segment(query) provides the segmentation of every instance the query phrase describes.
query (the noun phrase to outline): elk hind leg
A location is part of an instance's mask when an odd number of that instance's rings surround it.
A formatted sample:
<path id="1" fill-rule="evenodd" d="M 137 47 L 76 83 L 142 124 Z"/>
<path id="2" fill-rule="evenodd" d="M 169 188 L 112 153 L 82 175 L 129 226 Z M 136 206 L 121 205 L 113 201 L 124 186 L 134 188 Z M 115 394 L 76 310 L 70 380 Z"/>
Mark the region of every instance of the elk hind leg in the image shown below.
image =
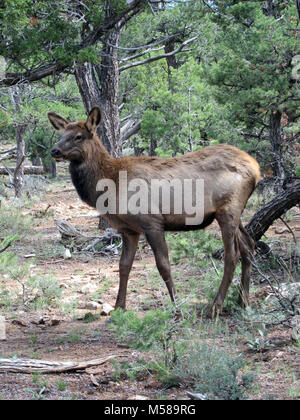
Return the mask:
<path id="1" fill-rule="evenodd" d="M 226 217 L 226 215 L 217 219 L 221 229 L 224 247 L 224 272 L 222 281 L 216 296 L 211 306 L 208 316 L 210 317 L 214 317 L 222 312 L 224 301 L 229 287 L 233 279 L 235 269 L 240 256 L 239 246 L 238 227 L 238 223 L 236 224 L 232 223 L 232 219 Z"/>
<path id="2" fill-rule="evenodd" d="M 146 237 L 153 251 L 155 257 L 156 263 L 158 270 L 166 285 L 172 302 L 175 302 L 176 297 L 176 293 L 175 288 L 171 274 L 171 270 L 170 265 L 167 244 L 165 240 L 165 235 L 163 231 L 155 231 L 151 232 L 146 232 Z"/>
<path id="3" fill-rule="evenodd" d="M 239 243 L 241 255 L 242 271 L 241 283 L 241 287 L 239 297 L 239 305 L 243 308 L 249 305 L 249 298 L 250 280 L 252 268 L 252 262 L 254 251 L 254 241 L 240 222 L 239 229 Z"/>

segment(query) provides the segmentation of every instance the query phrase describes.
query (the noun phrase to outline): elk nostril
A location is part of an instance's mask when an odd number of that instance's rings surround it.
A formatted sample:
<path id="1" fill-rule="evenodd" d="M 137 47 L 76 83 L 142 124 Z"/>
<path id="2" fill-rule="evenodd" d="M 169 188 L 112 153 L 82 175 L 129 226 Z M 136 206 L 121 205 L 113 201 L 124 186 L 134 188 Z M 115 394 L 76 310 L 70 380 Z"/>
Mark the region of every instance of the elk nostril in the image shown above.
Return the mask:
<path id="1" fill-rule="evenodd" d="M 53 158 L 62 156 L 61 152 L 58 150 L 60 149 L 54 148 L 51 150 L 51 155 Z"/>

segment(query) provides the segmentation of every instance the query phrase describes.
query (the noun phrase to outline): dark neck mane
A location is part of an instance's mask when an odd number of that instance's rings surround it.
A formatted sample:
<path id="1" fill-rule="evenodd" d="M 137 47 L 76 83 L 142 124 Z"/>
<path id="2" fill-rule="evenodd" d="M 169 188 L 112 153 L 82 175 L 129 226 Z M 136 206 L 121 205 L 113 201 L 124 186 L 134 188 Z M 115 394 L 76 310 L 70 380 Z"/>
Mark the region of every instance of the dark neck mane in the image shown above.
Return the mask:
<path id="1" fill-rule="evenodd" d="M 85 151 L 85 158 L 82 162 L 74 161 L 70 163 L 70 172 L 73 183 L 81 200 L 93 207 L 96 207 L 96 203 L 100 193 L 96 191 L 96 188 L 98 181 L 104 178 L 114 178 L 114 170 L 112 162 L 113 160 L 108 153 L 101 142 L 98 137 L 94 136 L 87 151 Z"/>

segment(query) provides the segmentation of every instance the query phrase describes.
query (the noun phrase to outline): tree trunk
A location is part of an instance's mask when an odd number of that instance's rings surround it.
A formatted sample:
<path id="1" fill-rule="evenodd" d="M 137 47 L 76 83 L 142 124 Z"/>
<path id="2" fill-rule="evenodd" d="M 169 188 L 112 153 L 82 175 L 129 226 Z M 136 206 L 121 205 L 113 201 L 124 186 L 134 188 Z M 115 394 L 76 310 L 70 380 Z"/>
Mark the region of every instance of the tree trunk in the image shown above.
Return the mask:
<path id="1" fill-rule="evenodd" d="M 279 194 L 272 200 L 264 206 L 258 211 L 255 214 L 250 221 L 245 227 L 248 232 L 254 240 L 255 242 L 259 241 L 264 234 L 274 222 L 276 220 L 286 213 L 290 209 L 295 206 L 300 204 L 300 182 L 298 181 L 289 187 L 283 192 Z"/>
<path id="2" fill-rule="evenodd" d="M 284 181 L 285 177 L 285 171 L 283 163 L 282 148 L 282 134 L 281 119 L 282 115 L 280 111 L 276 111 L 271 113 L 270 118 L 269 128 L 270 132 L 270 139 L 272 150 L 273 156 L 273 160 L 272 164 L 274 172 L 276 179 L 276 190 L 278 193 Z"/>
<path id="3" fill-rule="evenodd" d="M 150 141 L 150 145 L 149 156 L 156 156 L 157 141 L 154 139 L 152 135 L 151 134 Z"/>
<path id="4" fill-rule="evenodd" d="M 106 35 L 103 42 L 103 47 L 102 51 L 101 64 L 95 65 L 88 63 L 77 65 L 75 72 L 76 80 L 87 114 L 93 106 L 98 105 L 101 107 L 102 115 L 102 122 L 97 131 L 99 136 L 109 153 L 114 157 L 120 157 L 122 153 L 122 147 L 120 131 L 120 124 L 118 100 L 119 90 L 119 69 L 117 55 L 117 47 L 120 41 L 121 29 L 118 27 Z"/>
<path id="5" fill-rule="evenodd" d="M 119 24 L 115 29 L 106 35 L 103 42 L 102 57 L 101 64 L 96 66 L 96 71 L 99 79 L 101 96 L 102 101 L 101 104 L 103 111 L 103 124 L 99 126 L 100 134 L 100 138 L 106 138 L 110 143 L 112 156 L 119 157 L 122 155 L 122 145 L 120 131 L 120 120 L 118 100 L 119 98 L 119 66 L 117 53 L 121 35 L 121 29 Z"/>
<path id="6" fill-rule="evenodd" d="M 264 14 L 270 17 L 279 18 L 281 13 L 282 5 L 283 2 L 280 0 L 266 0 L 266 1 L 262 8 Z"/>
<path id="7" fill-rule="evenodd" d="M 14 124 L 17 145 L 16 150 L 17 159 L 16 162 L 16 167 L 14 171 L 13 178 L 13 182 L 15 190 L 15 196 L 19 198 L 23 196 L 24 176 L 25 147 L 24 135 L 27 127 L 25 123 L 18 121 L 18 116 L 19 118 L 21 112 L 20 108 L 22 103 L 22 92 L 20 87 L 16 86 L 11 89 L 11 100 L 15 113 L 16 121 Z"/>
<path id="8" fill-rule="evenodd" d="M 24 136 L 26 129 L 26 125 L 21 124 L 15 126 L 16 139 L 17 143 L 17 156 L 16 167 L 14 173 L 14 180 L 15 196 L 19 198 L 23 196 L 24 176 L 24 172 L 25 150 L 25 145 Z"/>
<path id="9" fill-rule="evenodd" d="M 45 173 L 50 174 L 51 178 L 56 178 L 57 171 L 56 170 L 56 162 L 53 160 L 45 159 L 47 160 L 43 160 L 42 165 Z"/>

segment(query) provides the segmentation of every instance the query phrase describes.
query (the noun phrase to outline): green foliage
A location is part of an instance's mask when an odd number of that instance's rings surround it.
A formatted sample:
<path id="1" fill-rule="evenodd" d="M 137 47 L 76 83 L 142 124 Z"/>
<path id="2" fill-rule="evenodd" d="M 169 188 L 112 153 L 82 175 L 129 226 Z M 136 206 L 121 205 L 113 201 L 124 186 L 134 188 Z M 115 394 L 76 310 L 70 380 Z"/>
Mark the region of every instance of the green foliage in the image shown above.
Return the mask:
<path id="1" fill-rule="evenodd" d="M 66 391 L 66 390 L 68 386 L 67 382 L 63 381 L 65 380 L 59 379 L 56 381 L 56 385 L 58 389 L 58 390 L 63 392 Z"/>
<path id="2" fill-rule="evenodd" d="M 215 251 L 222 247 L 222 242 L 220 238 L 218 240 L 213 234 L 208 234 L 203 230 L 202 230 L 188 232 L 175 234 L 168 234 L 167 239 L 170 247 L 171 257 L 173 262 L 178 263 L 185 258 L 191 258 L 196 260 L 198 257 L 203 256 L 208 254 L 211 255 Z"/>
<path id="3" fill-rule="evenodd" d="M 30 290 L 36 290 L 36 295 L 34 299 L 31 303 L 31 307 L 32 306 L 37 309 L 45 308 L 53 306 L 57 306 L 58 300 L 61 296 L 62 292 L 59 283 L 57 279 L 53 279 L 49 274 L 44 276 L 33 276 L 29 277 L 26 283 L 26 287 Z"/>
<path id="4" fill-rule="evenodd" d="M 131 363 L 126 361 L 124 362 L 119 362 L 116 360 L 112 360 L 113 370 L 112 379 L 116 381 L 129 380 L 133 382 L 140 379 L 143 379 L 148 373 L 147 363 L 143 360 L 139 360 L 135 363 Z"/>
<path id="5" fill-rule="evenodd" d="M 50 151 L 54 144 L 56 137 L 53 142 L 53 136 L 52 131 L 50 127 L 46 128 L 42 126 L 34 128 L 36 129 L 31 132 L 27 132 L 25 136 L 25 141 L 27 144 L 27 151 L 29 155 L 31 160 L 32 160 L 38 156 L 40 157 L 44 165 L 47 165 L 52 159 L 50 153 Z"/>
<path id="6" fill-rule="evenodd" d="M 177 353 L 176 361 L 169 372 L 170 376 L 165 378 L 166 383 L 180 383 L 184 382 L 192 385 L 195 391 L 205 395 L 207 399 L 214 400 L 240 400 L 245 398 L 245 393 L 252 381 L 250 377 L 240 379 L 239 374 L 245 363 L 242 357 L 237 354 L 232 348 L 225 348 L 221 349 L 216 346 L 209 345 L 205 343 L 200 343 L 194 342 L 187 347 L 185 351 L 181 353 Z"/>
<path id="7" fill-rule="evenodd" d="M 84 323 L 90 323 L 94 322 L 100 318 L 99 314 L 94 314 L 90 312 L 89 312 L 85 314 L 83 320 Z"/>
<path id="8" fill-rule="evenodd" d="M 119 339 L 123 340 L 131 346 L 131 347 L 141 349 L 149 349 L 158 341 L 163 340 L 170 324 L 171 320 L 171 311 L 166 311 L 154 310 L 150 311 L 142 318 L 138 318 L 134 312 L 130 311 L 123 312 L 123 311 L 119 309 L 111 313 L 112 327 Z"/>
<path id="9" fill-rule="evenodd" d="M 32 228 L 33 224 L 32 218 L 28 215 L 23 215 L 21 211 L 17 208 L 2 206 L 0 209 L 0 238 L 10 237 L 14 241 L 17 239 L 16 236 L 22 237 L 30 232 Z"/>
<path id="10" fill-rule="evenodd" d="M 4 252 L 0 254 L 0 273 L 5 275 L 14 281 L 14 289 L 7 288 L 6 286 L 0 288 L 0 307 L 8 308 L 13 305 L 19 306 L 20 305 L 30 307 L 36 310 L 47 307 L 56 306 L 58 299 L 61 295 L 61 289 L 57 280 L 52 278 L 50 275 L 44 276 L 37 275 L 32 273 L 30 263 L 24 263 L 20 264 L 17 257 L 11 252 Z M 18 237 L 5 238 L 3 244 L 15 241 Z"/>
<path id="11" fill-rule="evenodd" d="M 263 323 L 263 328 L 257 330 L 258 336 L 251 338 L 248 339 L 247 344 L 250 349 L 255 352 L 262 352 L 274 346 L 269 342 L 267 338 L 268 332 L 267 332 L 264 324 Z"/>
<path id="12" fill-rule="evenodd" d="M 151 311 L 142 318 L 138 318 L 132 311 L 125 312 L 118 310 L 111 314 L 112 322 L 112 327 L 118 339 L 124 341 L 132 347 L 144 350 L 151 350 L 153 357 L 149 363 L 133 364 L 126 362 L 122 363 L 114 362 L 114 372 L 113 376 L 115 380 L 128 379 L 134 381 L 141 375 L 147 374 L 147 370 L 157 376 L 161 381 L 169 386 L 184 384 L 203 394 L 209 399 L 237 400 L 245 398 L 246 392 L 252 382 L 252 376 L 241 376 L 241 370 L 244 366 L 244 359 L 229 345 L 221 349 L 204 341 L 204 336 L 192 333 L 189 327 L 189 323 L 176 321 L 172 318 L 170 312 Z"/>
<path id="13" fill-rule="evenodd" d="M 64 343 L 75 344 L 81 341 L 83 333 L 84 333 L 84 329 L 80 328 L 73 328 L 69 333 L 62 337 L 58 339 L 59 344 L 60 343 Z"/>

